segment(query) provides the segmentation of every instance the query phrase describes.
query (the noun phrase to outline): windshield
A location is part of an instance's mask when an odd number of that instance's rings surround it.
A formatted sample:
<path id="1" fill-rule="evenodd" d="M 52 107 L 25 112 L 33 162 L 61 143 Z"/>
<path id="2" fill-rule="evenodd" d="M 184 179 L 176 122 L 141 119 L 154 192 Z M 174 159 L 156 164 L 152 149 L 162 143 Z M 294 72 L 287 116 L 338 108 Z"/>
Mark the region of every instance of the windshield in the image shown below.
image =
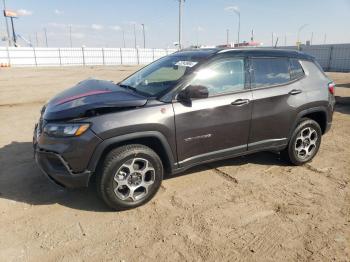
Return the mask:
<path id="1" fill-rule="evenodd" d="M 147 96 L 152 96 L 156 97 L 164 93 L 172 88 L 182 79 L 184 75 L 188 74 L 192 69 L 199 61 L 189 56 L 179 55 L 173 55 L 171 56 L 167 56 L 158 60 L 155 62 L 145 67 L 120 83 L 119 85 L 132 89 L 137 92 L 141 93 Z"/>

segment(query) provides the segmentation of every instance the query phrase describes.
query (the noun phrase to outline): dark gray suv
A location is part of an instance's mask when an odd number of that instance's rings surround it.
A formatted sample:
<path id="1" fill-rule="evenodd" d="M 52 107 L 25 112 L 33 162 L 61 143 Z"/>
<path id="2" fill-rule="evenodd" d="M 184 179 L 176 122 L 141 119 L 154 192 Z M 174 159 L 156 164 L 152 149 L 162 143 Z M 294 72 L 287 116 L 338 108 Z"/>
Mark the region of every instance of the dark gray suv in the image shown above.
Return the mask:
<path id="1" fill-rule="evenodd" d="M 328 131 L 331 125 L 334 106 L 334 84 L 324 73 L 313 57 L 297 51 L 269 49 L 199 49 L 181 51 L 165 57 L 143 68 L 118 84 L 111 82 L 91 79 L 83 81 L 56 96 L 43 107 L 40 119 L 35 128 L 33 141 L 36 161 L 46 175 L 58 184 L 71 188 L 87 186 L 95 175 L 98 193 L 110 207 L 119 210 L 138 206 L 150 200 L 160 187 L 164 173 L 175 174 L 198 164 L 266 150 L 279 152 L 293 164 L 300 165 L 310 161 L 319 150 L 322 135 Z"/>

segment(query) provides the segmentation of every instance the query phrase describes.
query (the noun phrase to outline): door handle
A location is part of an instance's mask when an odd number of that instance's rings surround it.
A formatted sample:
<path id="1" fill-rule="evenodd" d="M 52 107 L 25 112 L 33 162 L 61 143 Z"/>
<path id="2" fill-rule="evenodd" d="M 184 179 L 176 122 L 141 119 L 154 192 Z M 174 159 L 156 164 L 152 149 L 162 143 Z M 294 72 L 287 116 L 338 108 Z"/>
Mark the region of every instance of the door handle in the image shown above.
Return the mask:
<path id="1" fill-rule="evenodd" d="M 240 106 L 244 105 L 249 104 L 250 100 L 248 99 L 238 99 L 234 101 L 230 104 L 236 106 Z"/>
<path id="2" fill-rule="evenodd" d="M 292 95 L 296 95 L 302 93 L 302 90 L 298 89 L 294 89 L 290 91 L 289 94 Z"/>

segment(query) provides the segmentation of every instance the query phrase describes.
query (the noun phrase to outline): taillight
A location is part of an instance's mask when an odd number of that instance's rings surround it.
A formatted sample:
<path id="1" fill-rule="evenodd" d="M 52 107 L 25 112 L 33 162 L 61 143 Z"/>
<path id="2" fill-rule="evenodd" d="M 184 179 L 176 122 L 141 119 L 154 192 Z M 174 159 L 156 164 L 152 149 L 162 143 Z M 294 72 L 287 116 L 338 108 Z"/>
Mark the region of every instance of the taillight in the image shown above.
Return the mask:
<path id="1" fill-rule="evenodd" d="M 330 94 L 334 95 L 335 91 L 335 83 L 334 82 L 330 82 L 328 85 L 328 89 Z"/>

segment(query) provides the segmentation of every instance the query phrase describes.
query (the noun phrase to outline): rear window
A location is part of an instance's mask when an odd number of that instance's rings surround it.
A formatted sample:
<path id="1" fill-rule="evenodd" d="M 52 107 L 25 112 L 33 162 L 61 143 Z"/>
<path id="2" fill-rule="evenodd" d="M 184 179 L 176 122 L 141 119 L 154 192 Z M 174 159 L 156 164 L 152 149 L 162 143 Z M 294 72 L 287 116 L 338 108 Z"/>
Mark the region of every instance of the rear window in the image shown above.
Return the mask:
<path id="1" fill-rule="evenodd" d="M 304 77 L 305 74 L 303 69 L 298 59 L 290 59 L 290 68 L 291 80 L 296 80 L 301 78 Z"/>
<path id="2" fill-rule="evenodd" d="M 260 88 L 265 87 L 282 84 L 289 82 L 291 80 L 289 70 L 289 59 L 285 58 L 252 58 L 252 67 L 254 74 L 253 88 Z"/>

